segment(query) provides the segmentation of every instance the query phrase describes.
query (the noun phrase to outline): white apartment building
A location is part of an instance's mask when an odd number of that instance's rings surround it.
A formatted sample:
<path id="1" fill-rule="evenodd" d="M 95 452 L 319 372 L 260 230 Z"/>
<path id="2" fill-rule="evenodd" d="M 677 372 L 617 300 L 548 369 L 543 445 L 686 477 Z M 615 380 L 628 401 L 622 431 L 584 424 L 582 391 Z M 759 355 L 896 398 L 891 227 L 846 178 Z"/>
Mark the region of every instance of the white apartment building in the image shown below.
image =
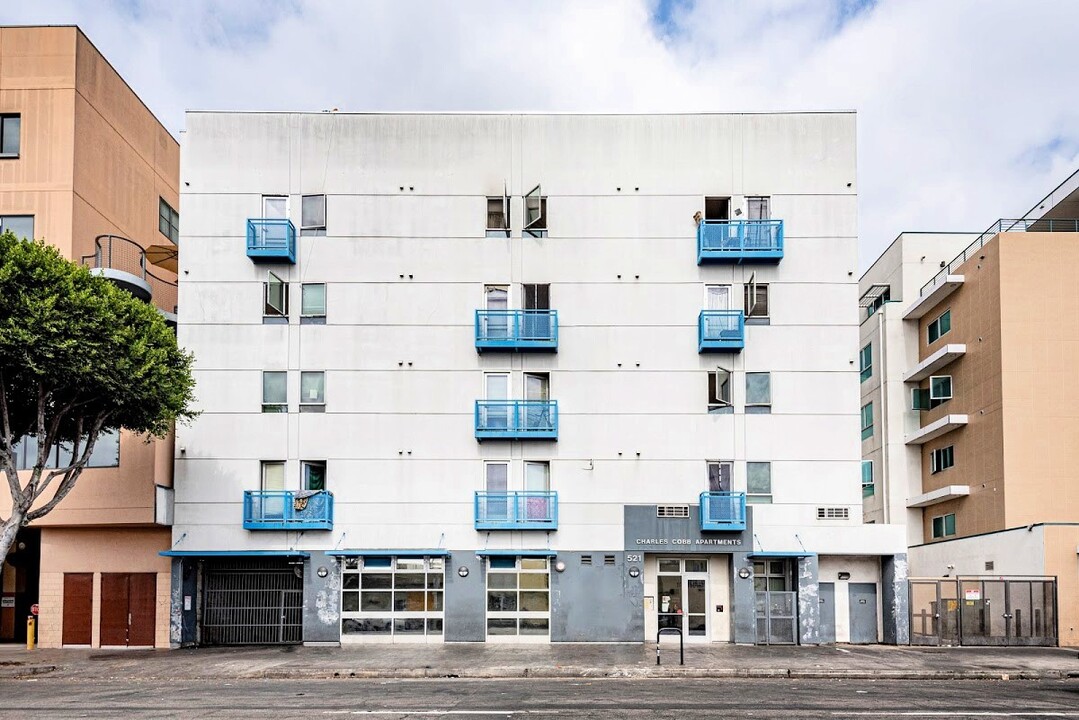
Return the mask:
<path id="1" fill-rule="evenodd" d="M 191 112 L 182 141 L 182 207 L 179 339 L 195 356 L 200 418 L 177 431 L 172 634 L 174 644 L 286 643 L 647 641 L 663 629 L 690 642 L 793 643 L 908 641 L 906 545 L 902 527 L 862 523 L 858 432 L 855 114 L 847 113 L 628 115 L 254 113 Z"/>

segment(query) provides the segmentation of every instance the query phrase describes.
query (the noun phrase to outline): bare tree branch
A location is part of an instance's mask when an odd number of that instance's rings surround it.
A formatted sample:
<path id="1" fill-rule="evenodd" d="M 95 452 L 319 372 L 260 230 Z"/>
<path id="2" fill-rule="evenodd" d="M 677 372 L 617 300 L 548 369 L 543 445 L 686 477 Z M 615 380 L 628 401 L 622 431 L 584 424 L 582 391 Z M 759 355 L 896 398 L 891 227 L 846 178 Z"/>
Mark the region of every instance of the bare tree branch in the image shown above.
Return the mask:
<path id="1" fill-rule="evenodd" d="M 101 429 L 109 414 L 101 414 L 95 419 L 92 427 L 88 434 L 88 440 L 81 457 L 64 471 L 56 471 L 63 477 L 53 497 L 44 505 L 27 513 L 26 518 L 27 522 L 40 518 L 49 513 L 56 505 L 60 503 L 73 488 L 77 480 L 87 463 L 95 445 Z M 50 481 L 54 474 L 50 472 Z"/>

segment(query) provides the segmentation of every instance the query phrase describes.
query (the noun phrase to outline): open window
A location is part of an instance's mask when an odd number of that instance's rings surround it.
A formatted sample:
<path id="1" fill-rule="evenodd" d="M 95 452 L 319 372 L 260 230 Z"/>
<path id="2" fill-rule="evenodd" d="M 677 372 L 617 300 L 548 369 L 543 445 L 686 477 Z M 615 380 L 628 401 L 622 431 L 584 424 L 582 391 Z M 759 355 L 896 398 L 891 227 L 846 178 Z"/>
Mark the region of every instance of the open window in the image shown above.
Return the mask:
<path id="1" fill-rule="evenodd" d="M 268 270 L 267 280 L 264 286 L 264 316 L 288 318 L 288 284 L 273 272 Z"/>
<path id="2" fill-rule="evenodd" d="M 705 197 L 704 202 L 705 207 L 704 216 L 704 221 L 725 221 L 730 219 L 730 197 Z"/>
<path id="3" fill-rule="evenodd" d="M 730 492 L 733 467 L 733 463 L 729 461 L 707 461 L 707 474 L 708 492 Z"/>
<path id="4" fill-rule="evenodd" d="M 503 196 L 486 197 L 487 207 L 486 237 L 510 237 L 510 203 L 508 190 L 504 190 Z"/>
<path id="5" fill-rule="evenodd" d="M 538 185 L 524 196 L 524 234 L 534 237 L 544 237 L 547 233 L 547 198 L 542 195 L 542 186 Z"/>
<path id="6" fill-rule="evenodd" d="M 929 405 L 930 409 L 934 408 L 951 399 L 953 395 L 952 378 L 949 374 L 942 376 L 931 376 L 929 387 Z"/>
<path id="7" fill-rule="evenodd" d="M 708 413 L 713 414 L 729 413 L 733 411 L 731 396 L 731 371 L 722 368 L 718 368 L 708 374 Z"/>
<path id="8" fill-rule="evenodd" d="M 744 300 L 745 314 L 747 320 L 752 319 L 767 319 L 769 316 L 768 284 L 757 283 L 754 271 L 745 286 L 745 296 Z"/>
<path id="9" fill-rule="evenodd" d="M 301 478 L 303 490 L 310 491 L 322 491 L 326 490 L 326 461 L 301 461 Z"/>

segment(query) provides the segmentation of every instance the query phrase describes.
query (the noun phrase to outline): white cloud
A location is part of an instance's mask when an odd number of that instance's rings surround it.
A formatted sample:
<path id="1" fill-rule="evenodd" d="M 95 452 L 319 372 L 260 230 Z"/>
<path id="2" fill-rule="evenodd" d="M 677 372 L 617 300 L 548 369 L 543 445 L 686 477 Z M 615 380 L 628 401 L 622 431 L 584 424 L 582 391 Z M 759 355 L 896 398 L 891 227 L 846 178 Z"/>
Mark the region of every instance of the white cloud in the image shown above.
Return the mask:
<path id="1" fill-rule="evenodd" d="M 0 11 L 0 23 L 77 23 L 173 131 L 182 128 L 184 109 L 500 110 L 716 111 L 855 109 L 859 111 L 859 181 L 863 267 L 902 230 L 982 230 L 997 217 L 1021 215 L 1079 164 L 1079 97 L 1074 92 L 1074 28 L 1079 27 L 1079 3 L 1047 0 L 954 1 L 762 0 L 689 3 L 685 0 L 586 0 L 554 2 L 357 3 L 329 1 L 211 0 L 39 0 L 34 3 L 8 3 Z M 671 8 L 669 23 L 658 29 L 651 12 L 660 4 Z"/>

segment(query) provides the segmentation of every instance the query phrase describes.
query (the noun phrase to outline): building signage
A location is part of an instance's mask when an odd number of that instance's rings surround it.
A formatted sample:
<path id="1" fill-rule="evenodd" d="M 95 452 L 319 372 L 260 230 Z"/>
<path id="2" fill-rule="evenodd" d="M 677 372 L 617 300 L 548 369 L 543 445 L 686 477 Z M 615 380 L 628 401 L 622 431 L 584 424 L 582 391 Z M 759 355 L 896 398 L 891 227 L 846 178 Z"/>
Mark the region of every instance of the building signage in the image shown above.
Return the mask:
<path id="1" fill-rule="evenodd" d="M 15 597 L 4 597 L 0 599 L 0 608 L 15 608 Z"/>
<path id="2" fill-rule="evenodd" d="M 637 538 L 635 541 L 637 546 L 648 545 L 669 545 L 673 547 L 692 545 L 735 546 L 740 546 L 744 543 L 741 537 L 735 538 L 673 538 L 669 539 L 663 538 Z"/>
<path id="3" fill-rule="evenodd" d="M 749 551 L 752 546 L 751 514 L 745 531 L 701 531 L 698 508 L 690 505 L 687 517 L 660 516 L 656 505 L 625 505 L 624 510 L 624 534 L 625 552 L 630 553 L 737 553 Z M 640 562 L 640 556 L 634 556 L 634 562 Z"/>

